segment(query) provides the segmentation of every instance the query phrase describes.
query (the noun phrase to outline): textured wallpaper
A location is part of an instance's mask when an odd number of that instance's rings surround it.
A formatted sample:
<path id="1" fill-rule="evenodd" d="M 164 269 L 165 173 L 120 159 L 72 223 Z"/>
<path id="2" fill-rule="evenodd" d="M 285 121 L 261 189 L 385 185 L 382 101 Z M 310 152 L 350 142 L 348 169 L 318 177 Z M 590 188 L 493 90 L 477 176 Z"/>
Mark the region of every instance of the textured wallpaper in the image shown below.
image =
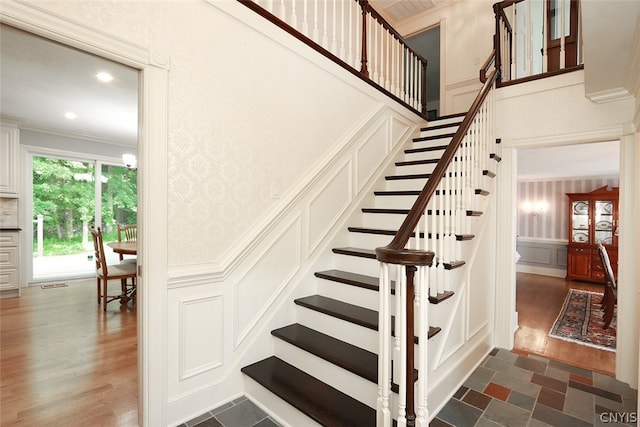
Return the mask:
<path id="1" fill-rule="evenodd" d="M 281 200 L 270 197 L 273 187 L 283 196 L 346 133 L 371 110 L 374 100 L 299 55 L 204 1 L 111 1 L 37 2 L 39 6 L 155 51 L 163 52 L 170 56 L 168 138 L 168 218 L 169 266 L 215 263 L 243 236 L 252 233 L 252 227 Z M 243 13 L 254 14 L 239 4 Z"/>

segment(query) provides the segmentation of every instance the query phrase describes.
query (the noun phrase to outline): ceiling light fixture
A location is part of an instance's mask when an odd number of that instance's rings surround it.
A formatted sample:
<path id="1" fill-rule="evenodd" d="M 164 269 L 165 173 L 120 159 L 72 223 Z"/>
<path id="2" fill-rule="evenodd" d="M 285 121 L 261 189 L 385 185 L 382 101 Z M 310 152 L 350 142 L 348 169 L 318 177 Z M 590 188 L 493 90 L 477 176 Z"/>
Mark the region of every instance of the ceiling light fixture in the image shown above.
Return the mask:
<path id="1" fill-rule="evenodd" d="M 73 120 L 77 118 L 77 115 L 75 113 L 71 112 L 66 112 L 64 115 L 66 119 Z"/>
<path id="2" fill-rule="evenodd" d="M 98 79 L 99 80 L 103 82 L 110 82 L 114 79 L 112 75 L 110 73 L 106 72 L 99 72 L 96 76 Z"/>

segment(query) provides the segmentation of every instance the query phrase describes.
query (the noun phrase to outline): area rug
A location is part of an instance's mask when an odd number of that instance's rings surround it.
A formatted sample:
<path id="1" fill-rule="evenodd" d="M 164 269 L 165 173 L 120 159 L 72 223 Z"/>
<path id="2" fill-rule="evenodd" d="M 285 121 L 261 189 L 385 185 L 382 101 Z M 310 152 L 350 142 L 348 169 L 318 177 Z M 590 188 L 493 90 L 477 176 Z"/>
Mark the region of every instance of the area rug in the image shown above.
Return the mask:
<path id="1" fill-rule="evenodd" d="M 548 336 L 609 351 L 615 351 L 616 347 L 616 311 L 608 329 L 604 330 L 603 311 L 600 307 L 600 302 L 603 294 L 580 290 L 570 289 L 562 308 L 550 331 Z"/>

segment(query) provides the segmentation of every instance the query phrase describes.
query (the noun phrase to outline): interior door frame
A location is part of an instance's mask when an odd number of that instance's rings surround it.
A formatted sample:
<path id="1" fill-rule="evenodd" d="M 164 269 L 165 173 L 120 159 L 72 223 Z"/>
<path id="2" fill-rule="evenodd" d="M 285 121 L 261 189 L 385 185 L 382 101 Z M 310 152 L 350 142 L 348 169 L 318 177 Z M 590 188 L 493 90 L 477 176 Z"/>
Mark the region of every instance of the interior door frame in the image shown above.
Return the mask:
<path id="1" fill-rule="evenodd" d="M 166 52 L 141 46 L 98 29 L 35 6 L 13 0 L 3 0 L 0 10 L 0 23 L 112 60 L 139 70 L 138 205 L 139 242 L 138 317 L 138 403 L 139 424 L 144 427 L 166 425 L 167 415 L 167 327 L 166 322 L 167 300 L 167 143 L 168 87 L 169 56 Z"/>

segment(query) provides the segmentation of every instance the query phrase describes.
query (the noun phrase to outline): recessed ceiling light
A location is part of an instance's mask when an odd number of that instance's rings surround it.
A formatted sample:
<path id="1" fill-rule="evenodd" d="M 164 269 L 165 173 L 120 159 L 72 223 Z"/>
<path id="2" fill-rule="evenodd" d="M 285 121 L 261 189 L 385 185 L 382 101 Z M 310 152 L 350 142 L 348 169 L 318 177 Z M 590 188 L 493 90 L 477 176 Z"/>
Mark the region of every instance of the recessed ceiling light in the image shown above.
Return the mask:
<path id="1" fill-rule="evenodd" d="M 96 76 L 100 81 L 105 82 L 109 82 L 113 80 L 114 79 L 112 75 L 110 73 L 106 72 L 99 72 Z"/>
<path id="2" fill-rule="evenodd" d="M 77 115 L 75 113 L 71 112 L 66 112 L 64 116 L 68 119 L 71 120 L 73 120 L 77 118 Z"/>

